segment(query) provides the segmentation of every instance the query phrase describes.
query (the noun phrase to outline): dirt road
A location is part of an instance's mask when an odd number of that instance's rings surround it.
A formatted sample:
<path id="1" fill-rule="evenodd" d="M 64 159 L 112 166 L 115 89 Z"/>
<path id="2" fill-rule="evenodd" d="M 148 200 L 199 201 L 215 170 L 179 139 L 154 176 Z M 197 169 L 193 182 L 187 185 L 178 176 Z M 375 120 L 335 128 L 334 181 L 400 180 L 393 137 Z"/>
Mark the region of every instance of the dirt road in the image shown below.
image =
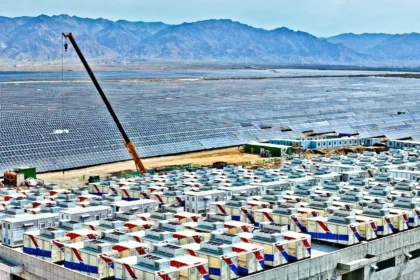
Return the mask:
<path id="1" fill-rule="evenodd" d="M 144 162 L 147 168 L 151 168 L 170 165 L 177 165 L 190 163 L 204 165 L 210 165 L 214 162 L 219 161 L 225 161 L 231 163 L 246 162 L 248 161 L 255 162 L 262 159 L 258 155 L 248 154 L 244 153 L 236 147 L 208 151 L 204 151 L 172 156 L 168 156 L 144 159 Z M 112 173 L 127 170 L 136 170 L 133 161 L 126 161 L 124 162 L 114 163 L 80 169 L 62 172 L 55 172 L 40 174 L 38 177 L 48 183 L 53 183 L 61 185 L 64 187 L 75 187 L 83 185 L 83 177 L 87 178 L 90 175 L 108 176 Z"/>

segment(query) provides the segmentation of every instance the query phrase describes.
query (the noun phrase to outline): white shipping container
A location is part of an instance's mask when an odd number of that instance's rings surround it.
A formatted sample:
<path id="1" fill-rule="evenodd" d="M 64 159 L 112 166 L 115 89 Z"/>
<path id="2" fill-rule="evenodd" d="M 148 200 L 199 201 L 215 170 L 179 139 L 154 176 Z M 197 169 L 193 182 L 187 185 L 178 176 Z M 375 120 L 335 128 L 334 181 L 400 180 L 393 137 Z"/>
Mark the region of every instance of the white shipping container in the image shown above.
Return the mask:
<path id="1" fill-rule="evenodd" d="M 208 263 L 205 259 L 187 255 L 183 256 L 172 258 L 170 263 L 171 267 L 177 269 L 177 279 L 182 280 L 207 280 L 209 277 L 209 270 Z"/>
<path id="2" fill-rule="evenodd" d="M 293 262 L 311 257 L 311 236 L 307 234 L 293 232 L 291 231 L 286 231 L 288 232 L 283 232 L 284 239 L 288 241 L 288 248 L 287 246 L 288 258 L 289 262 Z"/>
<path id="3" fill-rule="evenodd" d="M 179 245 L 183 245 L 193 243 L 200 243 L 204 241 L 204 235 L 200 233 L 194 231 L 188 230 L 184 230 L 186 231 L 179 231 L 175 233 L 173 233 L 173 238 L 177 239 L 179 241 Z"/>
<path id="4" fill-rule="evenodd" d="M 377 232 L 378 230 L 377 223 L 376 219 L 370 217 L 360 216 L 356 216 L 356 220 L 360 225 L 359 230 L 360 228 L 360 234 L 363 240 L 371 240 L 377 238 Z"/>
<path id="5" fill-rule="evenodd" d="M 232 251 L 238 254 L 238 271 L 240 275 L 247 275 L 255 273 L 264 270 L 264 247 L 259 245 L 241 242 L 242 243 L 236 243 L 232 245 Z"/>
<path id="6" fill-rule="evenodd" d="M 254 227 L 253 225 L 246 223 L 235 221 L 224 222 L 224 227 L 228 229 L 230 234 L 237 234 L 241 232 L 248 232 L 248 233 L 253 231 Z"/>
<path id="7" fill-rule="evenodd" d="M 250 238 L 250 243 L 258 245 L 263 246 L 264 250 L 264 262 L 265 266 L 274 267 L 280 266 L 281 265 L 286 264 L 289 262 L 288 253 L 287 254 L 288 248 L 288 244 L 286 240 L 278 242 L 273 242 L 251 239 Z"/>
<path id="8" fill-rule="evenodd" d="M 329 242 L 334 243 L 346 245 L 351 245 L 359 243 L 362 239 L 360 235 L 359 230 L 360 225 L 358 223 L 348 224 L 343 224 L 331 222 L 328 222 L 328 219 L 324 217 L 317 217 L 313 218 L 309 218 L 307 227 L 308 231 L 308 234 L 310 234 L 312 239 L 320 240 Z"/>

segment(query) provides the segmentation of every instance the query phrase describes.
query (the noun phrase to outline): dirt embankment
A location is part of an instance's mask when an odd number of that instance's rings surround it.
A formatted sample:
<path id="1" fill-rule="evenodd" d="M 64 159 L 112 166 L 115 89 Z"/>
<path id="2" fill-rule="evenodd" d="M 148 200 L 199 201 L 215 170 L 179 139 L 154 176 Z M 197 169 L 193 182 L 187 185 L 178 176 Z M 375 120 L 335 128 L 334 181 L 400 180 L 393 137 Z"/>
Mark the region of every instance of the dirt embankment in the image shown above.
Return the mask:
<path id="1" fill-rule="evenodd" d="M 295 151 L 303 155 L 307 158 L 311 158 L 313 156 L 327 156 L 327 157 L 333 154 L 347 155 L 349 153 L 362 153 L 365 151 L 373 151 L 377 153 L 379 153 L 383 151 L 387 151 L 389 149 L 385 146 L 357 146 L 353 147 L 346 147 L 327 149 L 321 149 L 305 150 L 301 149 Z"/>

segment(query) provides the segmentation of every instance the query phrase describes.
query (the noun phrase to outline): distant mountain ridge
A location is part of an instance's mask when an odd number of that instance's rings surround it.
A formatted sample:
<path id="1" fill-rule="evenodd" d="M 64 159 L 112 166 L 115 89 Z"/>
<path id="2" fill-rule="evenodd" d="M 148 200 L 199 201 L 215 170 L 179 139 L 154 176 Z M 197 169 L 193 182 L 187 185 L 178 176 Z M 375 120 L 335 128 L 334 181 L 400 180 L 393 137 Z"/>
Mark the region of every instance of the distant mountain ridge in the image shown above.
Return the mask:
<path id="1" fill-rule="evenodd" d="M 108 59 L 111 63 L 145 61 L 175 61 L 230 62 L 251 62 L 263 64 L 324 65 L 353 65 L 360 66 L 398 65 L 420 61 L 420 35 L 415 33 L 401 35 L 379 34 L 345 34 L 325 39 L 316 37 L 306 32 L 294 31 L 284 27 L 272 30 L 265 30 L 229 20 L 210 20 L 174 25 L 170 25 L 160 22 L 148 22 L 112 21 L 100 18 L 94 19 L 65 15 L 51 16 L 41 15 L 37 17 L 24 17 L 14 18 L 0 17 L 0 57 L 19 62 L 43 62 L 62 59 L 62 41 L 61 32 L 72 32 L 86 56 L 91 59 Z M 74 52 L 68 54 L 75 58 Z"/>
<path id="2" fill-rule="evenodd" d="M 366 33 L 358 35 L 350 33 L 347 33 L 325 39 L 331 43 L 341 44 L 358 53 L 386 61 L 400 61 L 401 63 L 408 62 L 418 63 L 420 60 L 420 33 L 399 34 L 393 35 L 394 34 L 372 33 Z"/>

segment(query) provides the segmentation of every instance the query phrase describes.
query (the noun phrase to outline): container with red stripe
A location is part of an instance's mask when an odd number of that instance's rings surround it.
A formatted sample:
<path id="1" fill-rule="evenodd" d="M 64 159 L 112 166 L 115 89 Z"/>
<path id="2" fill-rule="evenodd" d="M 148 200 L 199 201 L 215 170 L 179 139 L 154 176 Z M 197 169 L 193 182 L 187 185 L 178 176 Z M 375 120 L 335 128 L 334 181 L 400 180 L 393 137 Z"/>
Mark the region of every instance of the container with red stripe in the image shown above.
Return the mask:
<path id="1" fill-rule="evenodd" d="M 393 208 L 389 210 L 391 215 L 396 215 L 393 217 L 393 221 L 394 227 L 398 232 L 403 231 L 408 229 L 409 223 L 409 215 L 407 210 L 397 209 Z"/>
<path id="2" fill-rule="evenodd" d="M 178 279 L 188 279 L 201 280 L 205 280 L 209 279 L 209 270 L 208 261 L 202 258 L 196 257 L 189 255 L 182 256 L 171 258 L 170 264 L 171 268 L 173 268 L 177 270 Z"/>
<path id="3" fill-rule="evenodd" d="M 150 222 L 145 221 L 141 220 L 135 220 L 133 221 L 129 221 L 124 223 L 124 227 L 127 228 L 129 232 L 135 232 L 144 230 L 152 228 L 152 223 Z"/>
<path id="4" fill-rule="evenodd" d="M 71 231 L 70 231 L 66 233 L 66 236 L 70 238 L 70 243 L 74 243 L 81 242 L 85 240 L 93 239 L 97 239 L 101 238 L 102 234 L 98 231 L 96 231 L 88 229 L 79 229 Z"/>
<path id="5" fill-rule="evenodd" d="M 180 222 L 181 223 L 193 222 L 197 222 L 200 220 L 202 220 L 202 216 L 199 214 L 187 212 L 179 212 L 174 215 L 174 218 L 178 219 Z"/>
<path id="6" fill-rule="evenodd" d="M 363 240 L 371 240 L 377 238 L 378 228 L 377 221 L 375 218 L 357 215 L 356 218 L 356 222 L 360 224 L 359 228 L 360 230 L 359 232 Z"/>
<path id="7" fill-rule="evenodd" d="M 275 231 L 269 230 L 257 230 L 253 232 L 253 237 L 249 241 L 251 244 L 263 246 L 264 250 L 264 262 L 265 266 L 272 267 L 276 267 L 285 264 L 289 262 L 288 249 L 288 241 L 284 238 L 283 234 Z"/>
<path id="8" fill-rule="evenodd" d="M 112 247 L 112 249 L 118 252 L 119 256 L 119 258 L 123 258 L 131 256 L 143 255 L 148 253 L 151 249 L 149 245 L 135 241 L 130 240 L 132 241 L 116 243 Z"/>
<path id="9" fill-rule="evenodd" d="M 179 241 L 179 245 L 182 245 L 194 243 L 198 243 L 198 244 L 204 241 L 204 234 L 189 230 L 181 230 L 183 231 L 178 231 L 173 233 L 173 238 L 177 239 Z"/>
<path id="10" fill-rule="evenodd" d="M 332 243 L 347 245 L 351 245 L 359 243 L 362 239 L 359 232 L 360 225 L 355 221 L 355 217 L 350 216 L 348 221 L 354 220 L 354 222 L 347 223 L 343 222 L 332 221 L 325 217 L 321 217 L 309 218 L 307 228 L 309 234 L 310 234 L 312 239 L 324 241 Z"/>
<path id="11" fill-rule="evenodd" d="M 132 267 L 133 266 L 137 264 L 137 256 L 131 256 L 129 257 L 117 259 L 114 260 L 114 280 L 130 280 L 137 279 L 135 275 L 134 271 Z"/>
<path id="12" fill-rule="evenodd" d="M 48 262 L 59 263 L 64 262 L 64 253 L 63 244 L 70 243 L 70 238 L 65 236 L 65 232 L 62 230 L 54 228 L 44 228 L 39 231 L 33 232 L 24 232 L 24 244 L 23 251 L 33 255 Z M 36 250 L 31 250 L 35 247 Z"/>
<path id="13" fill-rule="evenodd" d="M 224 227 L 228 229 L 230 234 L 237 234 L 243 232 L 248 232 L 248 233 L 253 231 L 254 227 L 253 225 L 246 223 L 235 221 L 229 221 L 224 223 Z"/>
<path id="14" fill-rule="evenodd" d="M 264 270 L 264 247 L 260 245 L 248 243 L 240 242 L 241 243 L 236 243 L 232 245 L 232 251 L 238 254 L 238 271 L 240 275 L 247 275 L 255 273 Z"/>
<path id="15" fill-rule="evenodd" d="M 255 209 L 257 210 L 253 210 L 252 213 L 254 220 L 254 225 L 258 228 L 260 224 L 264 222 L 274 222 L 272 215 L 273 210 L 271 209 Z"/>
<path id="16" fill-rule="evenodd" d="M 118 252 L 112 249 L 113 245 L 107 241 L 99 240 L 88 240 L 84 242 L 83 247 L 77 248 L 73 246 L 65 246 L 65 261 L 68 261 L 66 252 L 70 250 L 72 266 L 72 269 L 92 277 L 101 279 L 113 277 L 114 275 L 114 266 L 113 259 L 118 258 Z"/>
<path id="17" fill-rule="evenodd" d="M 311 256 L 311 236 L 307 234 L 302 233 L 298 233 L 290 231 L 285 231 L 287 232 L 283 232 L 284 239 L 288 241 L 287 251 L 288 253 L 289 258 L 289 262 L 292 262 L 308 258 L 312 257 Z"/>

